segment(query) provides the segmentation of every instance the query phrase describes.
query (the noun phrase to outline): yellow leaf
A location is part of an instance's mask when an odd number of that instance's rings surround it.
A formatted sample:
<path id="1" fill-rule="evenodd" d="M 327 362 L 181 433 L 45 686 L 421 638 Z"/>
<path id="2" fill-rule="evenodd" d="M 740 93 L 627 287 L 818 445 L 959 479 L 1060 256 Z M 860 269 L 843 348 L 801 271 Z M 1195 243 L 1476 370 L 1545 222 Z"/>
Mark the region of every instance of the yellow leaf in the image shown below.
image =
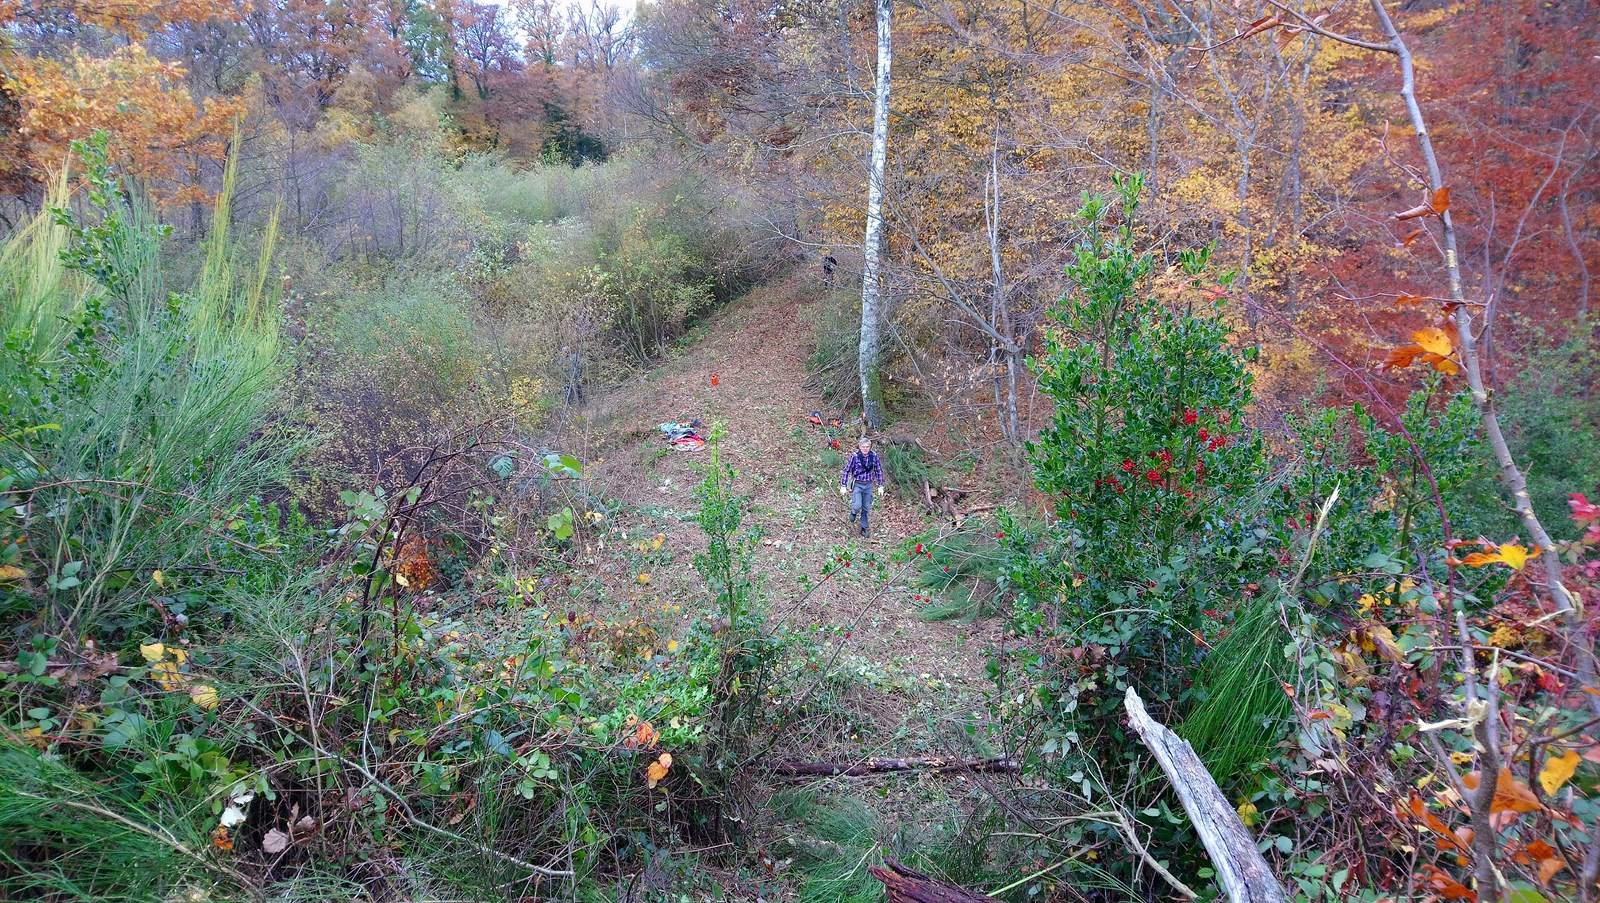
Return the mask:
<path id="1" fill-rule="evenodd" d="M 152 571 L 152 581 L 159 586 L 165 586 L 165 581 L 164 574 L 160 569 Z"/>
<path id="2" fill-rule="evenodd" d="M 207 685 L 198 685 L 190 688 L 190 695 L 195 704 L 207 710 L 215 709 L 219 702 L 219 697 L 215 688 Z"/>
<path id="3" fill-rule="evenodd" d="M 1580 755 L 1575 750 L 1568 750 L 1560 757 L 1551 757 L 1547 759 L 1539 775 L 1540 784 L 1547 795 L 1553 795 L 1572 778 L 1581 759 Z"/>
<path id="4" fill-rule="evenodd" d="M 1521 570 L 1527 562 L 1539 554 L 1537 547 L 1531 551 L 1521 545 L 1512 543 L 1501 545 L 1499 549 L 1499 554 L 1502 561 L 1514 569 Z"/>
<path id="5" fill-rule="evenodd" d="M 0 566 L 0 582 L 15 582 L 22 579 L 26 576 L 26 572 L 18 567 L 10 565 Z"/>
<path id="6" fill-rule="evenodd" d="M 1236 810 L 1241 820 L 1246 827 L 1254 826 L 1258 809 L 1253 803 L 1246 801 L 1240 803 Z"/>
<path id="7" fill-rule="evenodd" d="M 1453 350 L 1453 344 L 1448 334 L 1439 328 L 1430 326 L 1412 333 L 1413 341 L 1425 351 L 1442 356 L 1448 356 Z"/>
<path id="8" fill-rule="evenodd" d="M 183 682 L 183 676 L 177 671 L 177 665 L 172 662 L 159 662 L 151 667 L 151 676 L 165 691 L 174 691 L 180 688 Z"/>
<path id="9" fill-rule="evenodd" d="M 666 648 L 669 653 L 678 651 L 679 643 L 675 640 L 669 640 L 666 646 Z"/>
<path id="10" fill-rule="evenodd" d="M 163 644 L 158 643 L 140 645 L 139 652 L 146 662 L 154 664 L 165 658 L 165 648 Z"/>
<path id="11" fill-rule="evenodd" d="M 636 579 L 639 584 L 649 584 L 651 581 L 651 576 L 647 573 L 640 573 Z"/>

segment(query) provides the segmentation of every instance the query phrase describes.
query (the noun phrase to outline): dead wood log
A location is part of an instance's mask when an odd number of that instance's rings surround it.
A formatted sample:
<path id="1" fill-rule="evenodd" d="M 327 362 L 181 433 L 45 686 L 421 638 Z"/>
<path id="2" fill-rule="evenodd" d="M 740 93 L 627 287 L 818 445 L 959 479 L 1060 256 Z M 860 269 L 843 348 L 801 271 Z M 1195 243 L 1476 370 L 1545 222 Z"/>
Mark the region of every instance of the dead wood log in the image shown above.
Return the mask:
<path id="1" fill-rule="evenodd" d="M 1285 891 L 1256 847 L 1254 839 L 1188 742 L 1151 718 L 1133 687 L 1129 687 L 1124 698 L 1130 726 L 1151 751 L 1176 792 L 1210 857 L 1218 877 L 1233 903 L 1286 903 Z"/>
<path id="2" fill-rule="evenodd" d="M 957 521 L 960 515 L 956 508 L 957 503 L 966 495 L 966 491 L 948 487 L 931 487 L 924 475 L 921 479 L 923 494 L 922 502 L 930 513 L 948 520 Z"/>
<path id="3" fill-rule="evenodd" d="M 774 774 L 788 776 L 863 776 L 868 774 L 928 770 L 939 772 L 1018 772 L 1021 766 L 1007 757 L 962 760 L 937 757 L 909 758 L 870 758 L 856 762 L 780 762 L 774 768 Z"/>
<path id="4" fill-rule="evenodd" d="M 885 859 L 885 867 L 869 866 L 869 873 L 885 885 L 888 903 L 999 903 L 998 899 L 938 881 L 904 866 L 891 859 Z"/>

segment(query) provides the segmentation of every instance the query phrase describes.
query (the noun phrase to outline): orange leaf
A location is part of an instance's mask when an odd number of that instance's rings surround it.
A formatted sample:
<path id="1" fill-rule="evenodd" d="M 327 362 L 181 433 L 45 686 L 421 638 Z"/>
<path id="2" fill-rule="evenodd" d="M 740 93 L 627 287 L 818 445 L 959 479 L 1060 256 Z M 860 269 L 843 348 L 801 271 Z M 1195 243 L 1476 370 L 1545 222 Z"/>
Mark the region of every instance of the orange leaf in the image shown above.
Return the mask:
<path id="1" fill-rule="evenodd" d="M 642 722 L 636 729 L 634 742 L 638 747 L 645 748 L 653 747 L 657 741 L 657 733 L 650 722 Z"/>
<path id="2" fill-rule="evenodd" d="M 1434 214 L 1441 215 L 1449 209 L 1450 195 L 1450 188 L 1446 186 L 1433 193 L 1429 206 Z"/>
<path id="3" fill-rule="evenodd" d="M 1553 855 L 1540 860 L 1539 864 L 1538 879 L 1542 885 L 1548 886 L 1551 880 L 1557 872 L 1566 867 L 1566 862 L 1561 857 Z"/>
<path id="4" fill-rule="evenodd" d="M 1385 369 L 1404 369 L 1410 366 L 1417 356 L 1423 353 L 1423 349 L 1416 345 L 1405 345 L 1391 351 L 1381 366 Z"/>
<path id="5" fill-rule="evenodd" d="M 1432 864 L 1424 864 L 1419 868 L 1425 876 L 1424 886 L 1443 899 L 1452 900 L 1477 900 L 1476 892 L 1457 881 L 1447 873 Z"/>
<path id="6" fill-rule="evenodd" d="M 1448 356 L 1453 352 L 1453 342 L 1441 328 L 1430 326 L 1412 333 L 1412 340 L 1425 351 L 1435 355 Z"/>
<path id="7" fill-rule="evenodd" d="M 1502 767 L 1490 807 L 1491 814 L 1509 811 L 1519 813 L 1539 811 L 1542 807 L 1528 786 L 1515 778 L 1507 768 Z M 1470 789 L 1476 790 L 1480 780 L 1480 772 L 1471 772 L 1463 777 L 1463 784 Z"/>
<path id="8" fill-rule="evenodd" d="M 1401 243 L 1403 247 L 1409 248 L 1417 239 L 1426 234 L 1427 229 L 1419 229 L 1410 233 L 1401 239 Z"/>
<path id="9" fill-rule="evenodd" d="M 1539 773 L 1539 782 L 1547 795 L 1553 795 L 1572 778 L 1582 757 L 1574 750 L 1567 750 L 1561 757 L 1549 757 Z"/>
<path id="10" fill-rule="evenodd" d="M 1410 306 L 1419 305 L 1428 300 L 1424 297 L 1407 293 L 1401 293 L 1394 303 L 1398 306 Z"/>
<path id="11" fill-rule="evenodd" d="M 1481 567 L 1498 562 L 1502 562 L 1505 560 L 1497 553 L 1474 552 L 1461 559 L 1461 563 L 1467 566 L 1474 567 Z"/>
<path id="12" fill-rule="evenodd" d="M 672 758 L 670 754 L 664 753 L 654 762 L 650 763 L 646 772 L 648 787 L 653 789 L 667 774 L 672 763 Z"/>

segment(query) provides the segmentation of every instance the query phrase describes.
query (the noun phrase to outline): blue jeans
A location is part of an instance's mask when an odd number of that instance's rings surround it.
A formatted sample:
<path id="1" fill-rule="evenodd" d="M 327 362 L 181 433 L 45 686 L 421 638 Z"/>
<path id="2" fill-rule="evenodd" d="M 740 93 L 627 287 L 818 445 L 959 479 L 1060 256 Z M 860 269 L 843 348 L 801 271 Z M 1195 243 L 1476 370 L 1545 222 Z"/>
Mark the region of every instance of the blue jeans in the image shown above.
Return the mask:
<path id="1" fill-rule="evenodd" d="M 859 512 L 859 529 L 865 534 L 869 529 L 869 513 L 872 502 L 875 487 L 872 483 L 859 482 L 855 485 L 851 503 L 852 523 L 856 523 L 856 517 Z"/>

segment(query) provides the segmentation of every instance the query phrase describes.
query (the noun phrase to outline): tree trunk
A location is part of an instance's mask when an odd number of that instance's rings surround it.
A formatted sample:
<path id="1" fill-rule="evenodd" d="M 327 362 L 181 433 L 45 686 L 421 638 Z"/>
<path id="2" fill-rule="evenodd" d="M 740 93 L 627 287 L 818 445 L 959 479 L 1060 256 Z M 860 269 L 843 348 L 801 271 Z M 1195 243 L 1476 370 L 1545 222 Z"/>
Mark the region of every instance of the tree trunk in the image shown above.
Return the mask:
<path id="1" fill-rule="evenodd" d="M 998 903 L 997 899 L 938 881 L 906 867 L 891 859 L 885 859 L 885 867 L 871 866 L 868 871 L 885 885 L 888 903 Z"/>
<path id="2" fill-rule="evenodd" d="M 1286 903 L 1285 892 L 1256 847 L 1254 839 L 1188 742 L 1151 718 L 1135 690 L 1129 686 L 1124 699 L 1130 726 L 1151 751 L 1176 792 L 1192 824 L 1207 850 L 1219 880 L 1233 903 Z"/>
<path id="3" fill-rule="evenodd" d="M 859 373 L 864 416 L 868 427 L 880 428 L 884 421 L 879 385 L 879 360 L 884 303 L 880 292 L 883 239 L 883 196 L 887 148 L 891 61 L 891 17 L 890 0 L 877 0 L 877 63 L 866 225 L 863 250 L 864 259 L 861 322 L 859 345 Z"/>

